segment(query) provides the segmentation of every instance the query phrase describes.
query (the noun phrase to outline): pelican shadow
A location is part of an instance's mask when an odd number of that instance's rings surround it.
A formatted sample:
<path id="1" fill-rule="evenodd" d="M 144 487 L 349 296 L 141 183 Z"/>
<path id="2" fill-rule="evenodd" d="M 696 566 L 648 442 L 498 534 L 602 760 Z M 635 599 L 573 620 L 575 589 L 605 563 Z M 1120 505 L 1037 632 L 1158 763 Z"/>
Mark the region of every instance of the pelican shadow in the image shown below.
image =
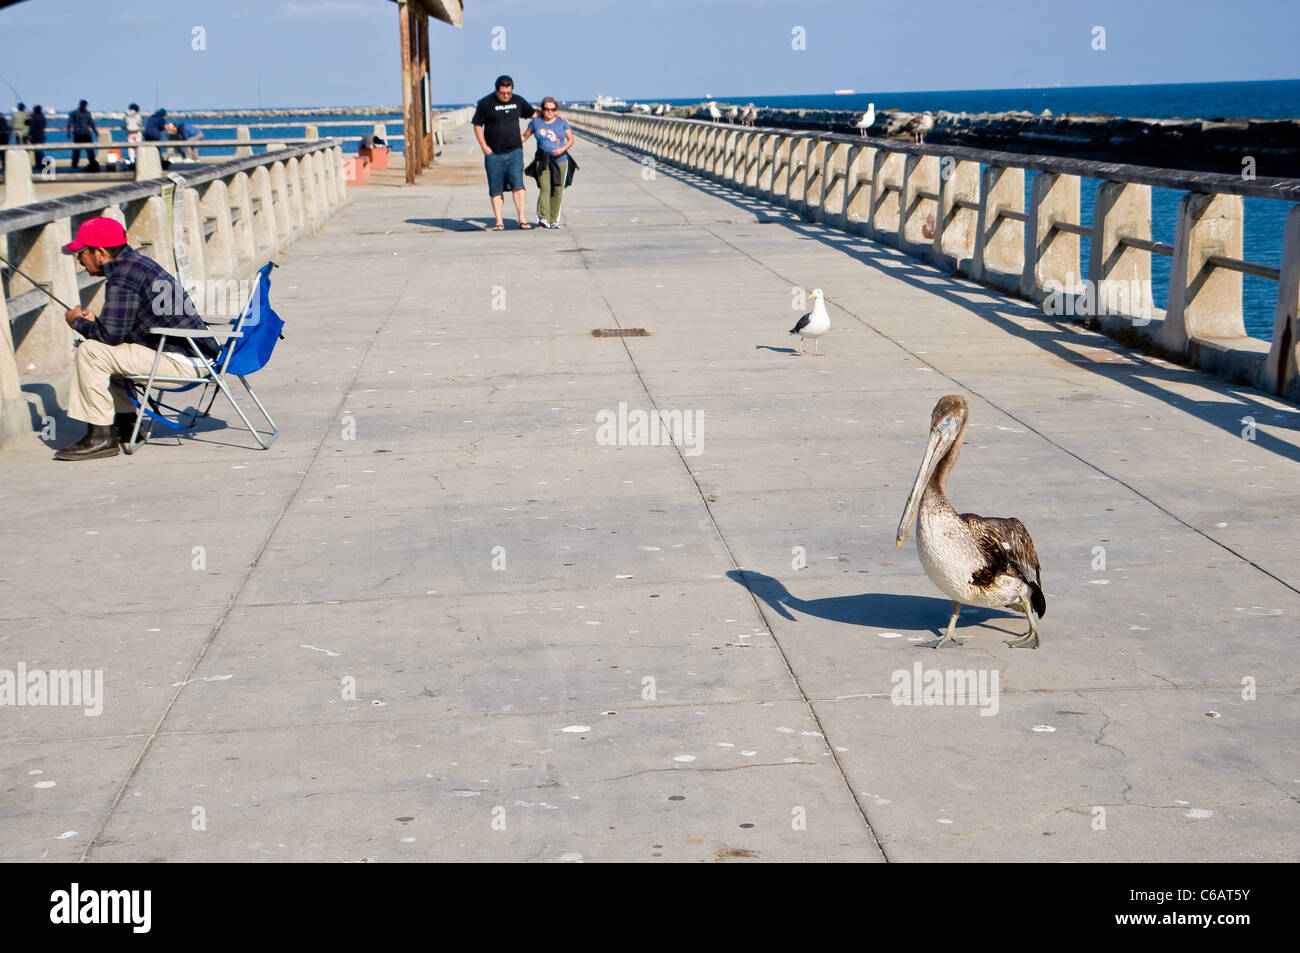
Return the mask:
<path id="1" fill-rule="evenodd" d="M 942 598 L 884 593 L 866 593 L 806 600 L 793 595 L 783 583 L 773 577 L 750 570 L 732 570 L 727 573 L 728 578 L 741 585 L 784 619 L 798 622 L 795 613 L 835 622 L 887 630 L 933 631 L 941 638 L 951 612 L 951 600 Z M 1021 617 L 1008 611 L 965 606 L 959 622 L 958 631 L 982 624 L 991 619 Z"/>

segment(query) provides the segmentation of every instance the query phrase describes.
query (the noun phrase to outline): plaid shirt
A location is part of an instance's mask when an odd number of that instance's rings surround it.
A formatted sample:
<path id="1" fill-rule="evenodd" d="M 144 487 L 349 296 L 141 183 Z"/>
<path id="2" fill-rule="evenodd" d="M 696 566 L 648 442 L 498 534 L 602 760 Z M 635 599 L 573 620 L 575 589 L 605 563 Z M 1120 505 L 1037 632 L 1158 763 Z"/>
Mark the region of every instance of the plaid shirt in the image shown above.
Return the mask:
<path id="1" fill-rule="evenodd" d="M 116 259 L 104 264 L 103 271 L 106 277 L 105 305 L 94 321 L 79 318 L 73 322 L 74 329 L 84 337 L 114 346 L 126 343 L 142 345 L 157 350 L 162 338 L 149 332 L 151 327 L 172 327 L 182 329 L 207 330 L 191 300 L 175 279 L 158 263 L 127 245 Z M 210 359 L 217 356 L 219 348 L 215 340 L 209 337 L 195 339 L 199 347 Z M 193 352 L 183 339 L 168 339 L 167 350 L 193 357 Z"/>

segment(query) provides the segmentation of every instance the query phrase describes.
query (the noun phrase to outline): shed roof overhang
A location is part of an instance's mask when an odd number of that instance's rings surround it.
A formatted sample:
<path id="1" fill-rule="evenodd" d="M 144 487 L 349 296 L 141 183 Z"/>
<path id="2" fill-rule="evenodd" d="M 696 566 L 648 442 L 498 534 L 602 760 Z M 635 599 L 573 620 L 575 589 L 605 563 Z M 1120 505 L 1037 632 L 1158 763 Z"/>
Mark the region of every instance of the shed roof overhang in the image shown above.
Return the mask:
<path id="1" fill-rule="evenodd" d="M 463 26 L 463 0 L 405 0 L 409 5 L 433 18 L 452 25 L 459 28 Z M 403 2 L 403 0 L 393 0 L 393 2 Z M 1 4 L 5 0 L 0 0 Z"/>

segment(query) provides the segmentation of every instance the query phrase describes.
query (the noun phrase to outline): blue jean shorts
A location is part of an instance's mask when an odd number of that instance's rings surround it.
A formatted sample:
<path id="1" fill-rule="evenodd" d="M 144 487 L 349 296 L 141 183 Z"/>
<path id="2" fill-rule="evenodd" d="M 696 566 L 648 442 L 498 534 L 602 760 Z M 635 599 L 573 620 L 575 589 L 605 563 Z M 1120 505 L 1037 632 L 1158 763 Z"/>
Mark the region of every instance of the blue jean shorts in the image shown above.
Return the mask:
<path id="1" fill-rule="evenodd" d="M 490 196 L 497 196 L 508 190 L 525 189 L 524 178 L 523 147 L 501 155 L 495 153 L 484 156 L 484 161 Z"/>

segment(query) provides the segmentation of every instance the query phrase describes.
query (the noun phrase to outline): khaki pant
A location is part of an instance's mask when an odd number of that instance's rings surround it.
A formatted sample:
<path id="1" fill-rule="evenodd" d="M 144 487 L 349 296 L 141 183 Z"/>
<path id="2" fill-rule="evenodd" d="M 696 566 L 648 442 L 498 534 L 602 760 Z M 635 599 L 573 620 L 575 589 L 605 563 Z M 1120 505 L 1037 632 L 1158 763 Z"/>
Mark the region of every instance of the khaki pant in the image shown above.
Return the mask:
<path id="1" fill-rule="evenodd" d="M 74 371 L 69 397 L 68 416 L 91 424 L 112 425 L 115 413 L 135 413 L 136 409 L 126 396 L 122 382 L 111 378 L 115 375 L 149 375 L 157 353 L 153 348 L 136 344 L 110 345 L 87 339 L 76 348 Z M 203 373 L 202 369 L 174 359 L 171 352 L 165 352 L 160 359 L 157 373 L 161 377 L 197 378 Z"/>
<path id="2" fill-rule="evenodd" d="M 561 172 L 558 182 L 552 182 L 549 165 L 543 169 L 539 177 L 539 194 L 537 208 L 538 217 L 542 221 L 549 224 L 557 224 L 561 206 L 564 187 L 564 179 L 568 171 L 564 164 L 560 165 Z"/>

